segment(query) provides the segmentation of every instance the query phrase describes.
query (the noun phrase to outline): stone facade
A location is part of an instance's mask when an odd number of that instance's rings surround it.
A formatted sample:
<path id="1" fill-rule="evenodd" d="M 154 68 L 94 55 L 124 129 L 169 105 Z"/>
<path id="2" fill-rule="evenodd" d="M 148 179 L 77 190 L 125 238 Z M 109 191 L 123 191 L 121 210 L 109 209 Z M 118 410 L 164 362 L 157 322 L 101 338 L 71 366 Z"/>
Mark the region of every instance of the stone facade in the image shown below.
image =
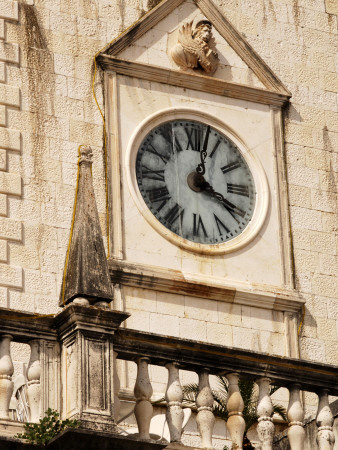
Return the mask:
<path id="1" fill-rule="evenodd" d="M 0 0 L 0 306 L 46 314 L 57 312 L 59 295 L 71 221 L 77 169 L 76 162 L 78 145 L 91 145 L 93 151 L 93 180 L 103 235 L 106 236 L 106 215 L 102 119 L 93 98 L 92 83 L 94 55 L 158 2 L 142 0 L 21 0 Z M 284 110 L 286 159 L 296 288 L 306 302 L 304 322 L 300 334 L 300 358 L 337 365 L 338 356 L 337 243 L 338 101 L 337 15 L 338 8 L 334 0 L 216 0 L 216 4 L 292 93 L 290 105 Z M 284 337 L 288 332 L 282 311 L 182 295 L 167 294 L 143 289 L 127 288 L 121 299 L 115 291 L 115 308 L 124 308 L 133 314 L 127 322 L 128 327 L 186 338 L 190 338 L 281 355 L 287 354 Z M 260 84 L 234 55 L 222 72 L 230 80 Z M 100 106 L 104 110 L 104 84 L 100 71 L 96 78 L 94 88 Z M 153 368 L 154 390 L 162 391 L 166 383 L 160 368 Z M 13 357 L 20 360 L 22 351 L 19 347 Z M 196 260 L 196 274 L 202 263 Z"/>

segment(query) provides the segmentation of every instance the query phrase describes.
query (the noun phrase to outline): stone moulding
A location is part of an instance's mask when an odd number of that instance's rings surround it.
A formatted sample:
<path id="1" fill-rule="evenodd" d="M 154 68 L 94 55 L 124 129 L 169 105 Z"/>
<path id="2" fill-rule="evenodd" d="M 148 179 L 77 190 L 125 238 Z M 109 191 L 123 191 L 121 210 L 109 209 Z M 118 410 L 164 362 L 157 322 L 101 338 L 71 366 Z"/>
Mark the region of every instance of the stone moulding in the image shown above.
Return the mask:
<path id="1" fill-rule="evenodd" d="M 181 272 L 177 270 L 163 269 L 153 266 L 135 264 L 119 260 L 108 260 L 112 282 L 124 285 L 190 296 L 222 301 L 225 302 L 294 313 L 299 313 L 306 302 L 300 298 L 295 291 L 265 285 L 260 286 L 256 285 L 253 287 L 249 285 L 233 286 L 227 285 L 224 279 L 207 277 L 203 280 L 200 275 L 198 276 Z"/>
<path id="2" fill-rule="evenodd" d="M 171 70 L 147 64 L 129 61 L 105 54 L 101 54 L 98 58 L 98 62 L 104 70 L 110 70 L 116 73 L 147 80 L 200 91 L 232 98 L 280 107 L 287 103 L 292 94 L 289 94 L 228 82 L 216 78 L 212 78 L 202 75 L 181 72 L 177 70 Z"/>

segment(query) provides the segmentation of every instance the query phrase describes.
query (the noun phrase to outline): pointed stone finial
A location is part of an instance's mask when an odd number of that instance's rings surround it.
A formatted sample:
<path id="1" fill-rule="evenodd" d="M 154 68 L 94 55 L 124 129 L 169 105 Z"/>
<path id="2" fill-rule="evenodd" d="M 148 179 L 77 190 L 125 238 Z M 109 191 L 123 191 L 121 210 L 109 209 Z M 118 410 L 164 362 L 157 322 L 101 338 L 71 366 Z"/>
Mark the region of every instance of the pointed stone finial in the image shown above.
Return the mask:
<path id="1" fill-rule="evenodd" d="M 93 187 L 91 170 L 92 160 L 92 151 L 90 147 L 80 147 L 79 170 L 79 175 L 77 191 L 77 199 L 74 206 L 75 212 L 73 227 L 68 254 L 66 260 L 60 296 L 59 306 L 63 306 L 73 301 L 77 303 L 102 306 L 111 302 L 113 298 L 112 288 L 99 220 Z"/>

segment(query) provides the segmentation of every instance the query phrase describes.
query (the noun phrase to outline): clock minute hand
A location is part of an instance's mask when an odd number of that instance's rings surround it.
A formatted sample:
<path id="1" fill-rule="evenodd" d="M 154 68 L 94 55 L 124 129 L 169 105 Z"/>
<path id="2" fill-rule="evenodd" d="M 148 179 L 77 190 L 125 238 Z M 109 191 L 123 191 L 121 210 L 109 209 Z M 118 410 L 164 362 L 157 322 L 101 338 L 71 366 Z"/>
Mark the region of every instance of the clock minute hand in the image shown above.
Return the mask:
<path id="1" fill-rule="evenodd" d="M 208 142 L 210 131 L 210 127 L 208 124 L 204 140 L 202 149 L 200 152 L 201 163 L 196 167 L 196 173 L 203 175 L 205 174 L 205 160 L 207 156 L 207 152 Z"/>
<path id="2" fill-rule="evenodd" d="M 220 193 L 216 192 L 212 186 L 206 181 L 205 181 L 203 185 L 202 190 L 212 194 L 210 195 L 220 201 L 231 215 L 236 221 L 239 224 L 239 220 L 235 216 L 234 214 L 244 217 L 245 216 L 245 212 L 229 201 Z"/>

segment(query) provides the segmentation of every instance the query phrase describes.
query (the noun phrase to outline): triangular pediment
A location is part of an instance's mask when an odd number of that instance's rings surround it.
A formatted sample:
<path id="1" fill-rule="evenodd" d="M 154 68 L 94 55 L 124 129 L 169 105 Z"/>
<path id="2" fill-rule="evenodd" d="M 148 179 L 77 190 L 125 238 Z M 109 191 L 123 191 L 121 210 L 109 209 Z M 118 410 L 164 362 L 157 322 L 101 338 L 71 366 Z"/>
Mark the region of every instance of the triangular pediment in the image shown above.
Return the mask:
<path id="1" fill-rule="evenodd" d="M 289 99 L 291 94 L 269 67 L 218 9 L 211 0 L 164 0 L 123 33 L 99 54 L 98 60 L 103 68 L 110 68 L 114 71 L 156 81 L 185 87 L 189 86 L 196 89 L 251 100 L 256 99 L 260 102 L 280 105 Z M 211 36 L 205 44 L 200 38 L 201 45 L 194 37 L 199 25 L 208 22 L 211 26 Z"/>

